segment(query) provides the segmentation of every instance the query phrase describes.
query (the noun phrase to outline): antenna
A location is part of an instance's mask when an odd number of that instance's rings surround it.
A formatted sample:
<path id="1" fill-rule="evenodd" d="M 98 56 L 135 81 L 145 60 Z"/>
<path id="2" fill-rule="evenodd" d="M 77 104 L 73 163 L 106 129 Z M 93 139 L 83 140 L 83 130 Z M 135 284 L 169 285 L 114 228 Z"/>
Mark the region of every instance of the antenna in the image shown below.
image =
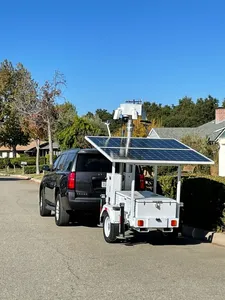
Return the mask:
<path id="1" fill-rule="evenodd" d="M 107 127 L 109 137 L 111 137 L 110 127 L 108 126 L 110 126 L 110 122 L 108 120 L 104 123 Z"/>

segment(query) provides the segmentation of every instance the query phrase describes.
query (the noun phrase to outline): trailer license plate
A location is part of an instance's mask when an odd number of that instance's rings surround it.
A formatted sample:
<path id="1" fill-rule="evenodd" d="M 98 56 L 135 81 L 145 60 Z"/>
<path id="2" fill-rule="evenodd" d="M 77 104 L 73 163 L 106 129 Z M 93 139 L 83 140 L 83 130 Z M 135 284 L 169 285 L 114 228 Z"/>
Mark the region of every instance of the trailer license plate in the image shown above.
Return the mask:
<path id="1" fill-rule="evenodd" d="M 104 189 L 106 186 L 106 181 L 102 181 L 101 185 Z"/>

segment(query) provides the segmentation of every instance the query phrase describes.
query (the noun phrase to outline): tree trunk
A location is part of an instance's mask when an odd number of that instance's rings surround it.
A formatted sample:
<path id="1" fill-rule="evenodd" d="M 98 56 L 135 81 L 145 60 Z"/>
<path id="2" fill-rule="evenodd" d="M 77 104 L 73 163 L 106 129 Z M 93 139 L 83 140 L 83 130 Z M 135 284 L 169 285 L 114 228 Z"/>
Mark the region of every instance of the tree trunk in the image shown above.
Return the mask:
<path id="1" fill-rule="evenodd" d="M 40 154 L 40 140 L 38 139 L 35 140 L 36 144 L 36 174 L 40 174 L 39 162 Z"/>
<path id="2" fill-rule="evenodd" d="M 16 158 L 16 146 L 12 146 L 13 156 L 13 158 Z"/>
<path id="3" fill-rule="evenodd" d="M 48 134 L 49 150 L 49 158 L 50 166 L 54 165 L 53 164 L 53 146 L 52 139 L 51 124 L 49 117 L 47 121 L 48 130 Z"/>

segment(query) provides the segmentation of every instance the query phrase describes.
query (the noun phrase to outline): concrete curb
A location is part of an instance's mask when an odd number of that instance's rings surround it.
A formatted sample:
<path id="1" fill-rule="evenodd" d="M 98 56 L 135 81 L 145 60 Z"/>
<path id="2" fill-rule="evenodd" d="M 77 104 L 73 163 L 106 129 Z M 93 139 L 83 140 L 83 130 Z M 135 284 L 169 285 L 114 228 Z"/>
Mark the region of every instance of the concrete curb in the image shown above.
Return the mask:
<path id="1" fill-rule="evenodd" d="M 18 178 L 26 180 L 30 180 L 34 182 L 39 183 L 42 181 L 39 179 L 34 178 L 23 175 L 5 174 L 0 173 L 0 176 L 11 177 Z"/>
<path id="2" fill-rule="evenodd" d="M 192 227 L 184 225 L 183 225 L 182 229 L 182 233 L 184 236 L 191 237 L 195 239 L 214 244 L 218 245 L 223 246 L 225 247 L 225 234 L 223 233 L 219 233 L 211 231 L 207 231 L 202 229 Z"/>

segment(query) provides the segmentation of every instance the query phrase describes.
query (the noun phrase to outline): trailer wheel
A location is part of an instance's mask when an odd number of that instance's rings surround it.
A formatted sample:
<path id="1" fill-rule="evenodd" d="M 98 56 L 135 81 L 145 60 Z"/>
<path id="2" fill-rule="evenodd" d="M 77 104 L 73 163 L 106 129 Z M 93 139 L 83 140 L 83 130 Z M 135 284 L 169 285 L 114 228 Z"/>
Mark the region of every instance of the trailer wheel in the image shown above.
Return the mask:
<path id="1" fill-rule="evenodd" d="M 106 212 L 103 218 L 103 232 L 104 238 L 107 243 L 112 243 L 116 242 L 117 238 L 117 237 L 119 234 L 119 224 L 112 224 L 109 216 Z"/>

